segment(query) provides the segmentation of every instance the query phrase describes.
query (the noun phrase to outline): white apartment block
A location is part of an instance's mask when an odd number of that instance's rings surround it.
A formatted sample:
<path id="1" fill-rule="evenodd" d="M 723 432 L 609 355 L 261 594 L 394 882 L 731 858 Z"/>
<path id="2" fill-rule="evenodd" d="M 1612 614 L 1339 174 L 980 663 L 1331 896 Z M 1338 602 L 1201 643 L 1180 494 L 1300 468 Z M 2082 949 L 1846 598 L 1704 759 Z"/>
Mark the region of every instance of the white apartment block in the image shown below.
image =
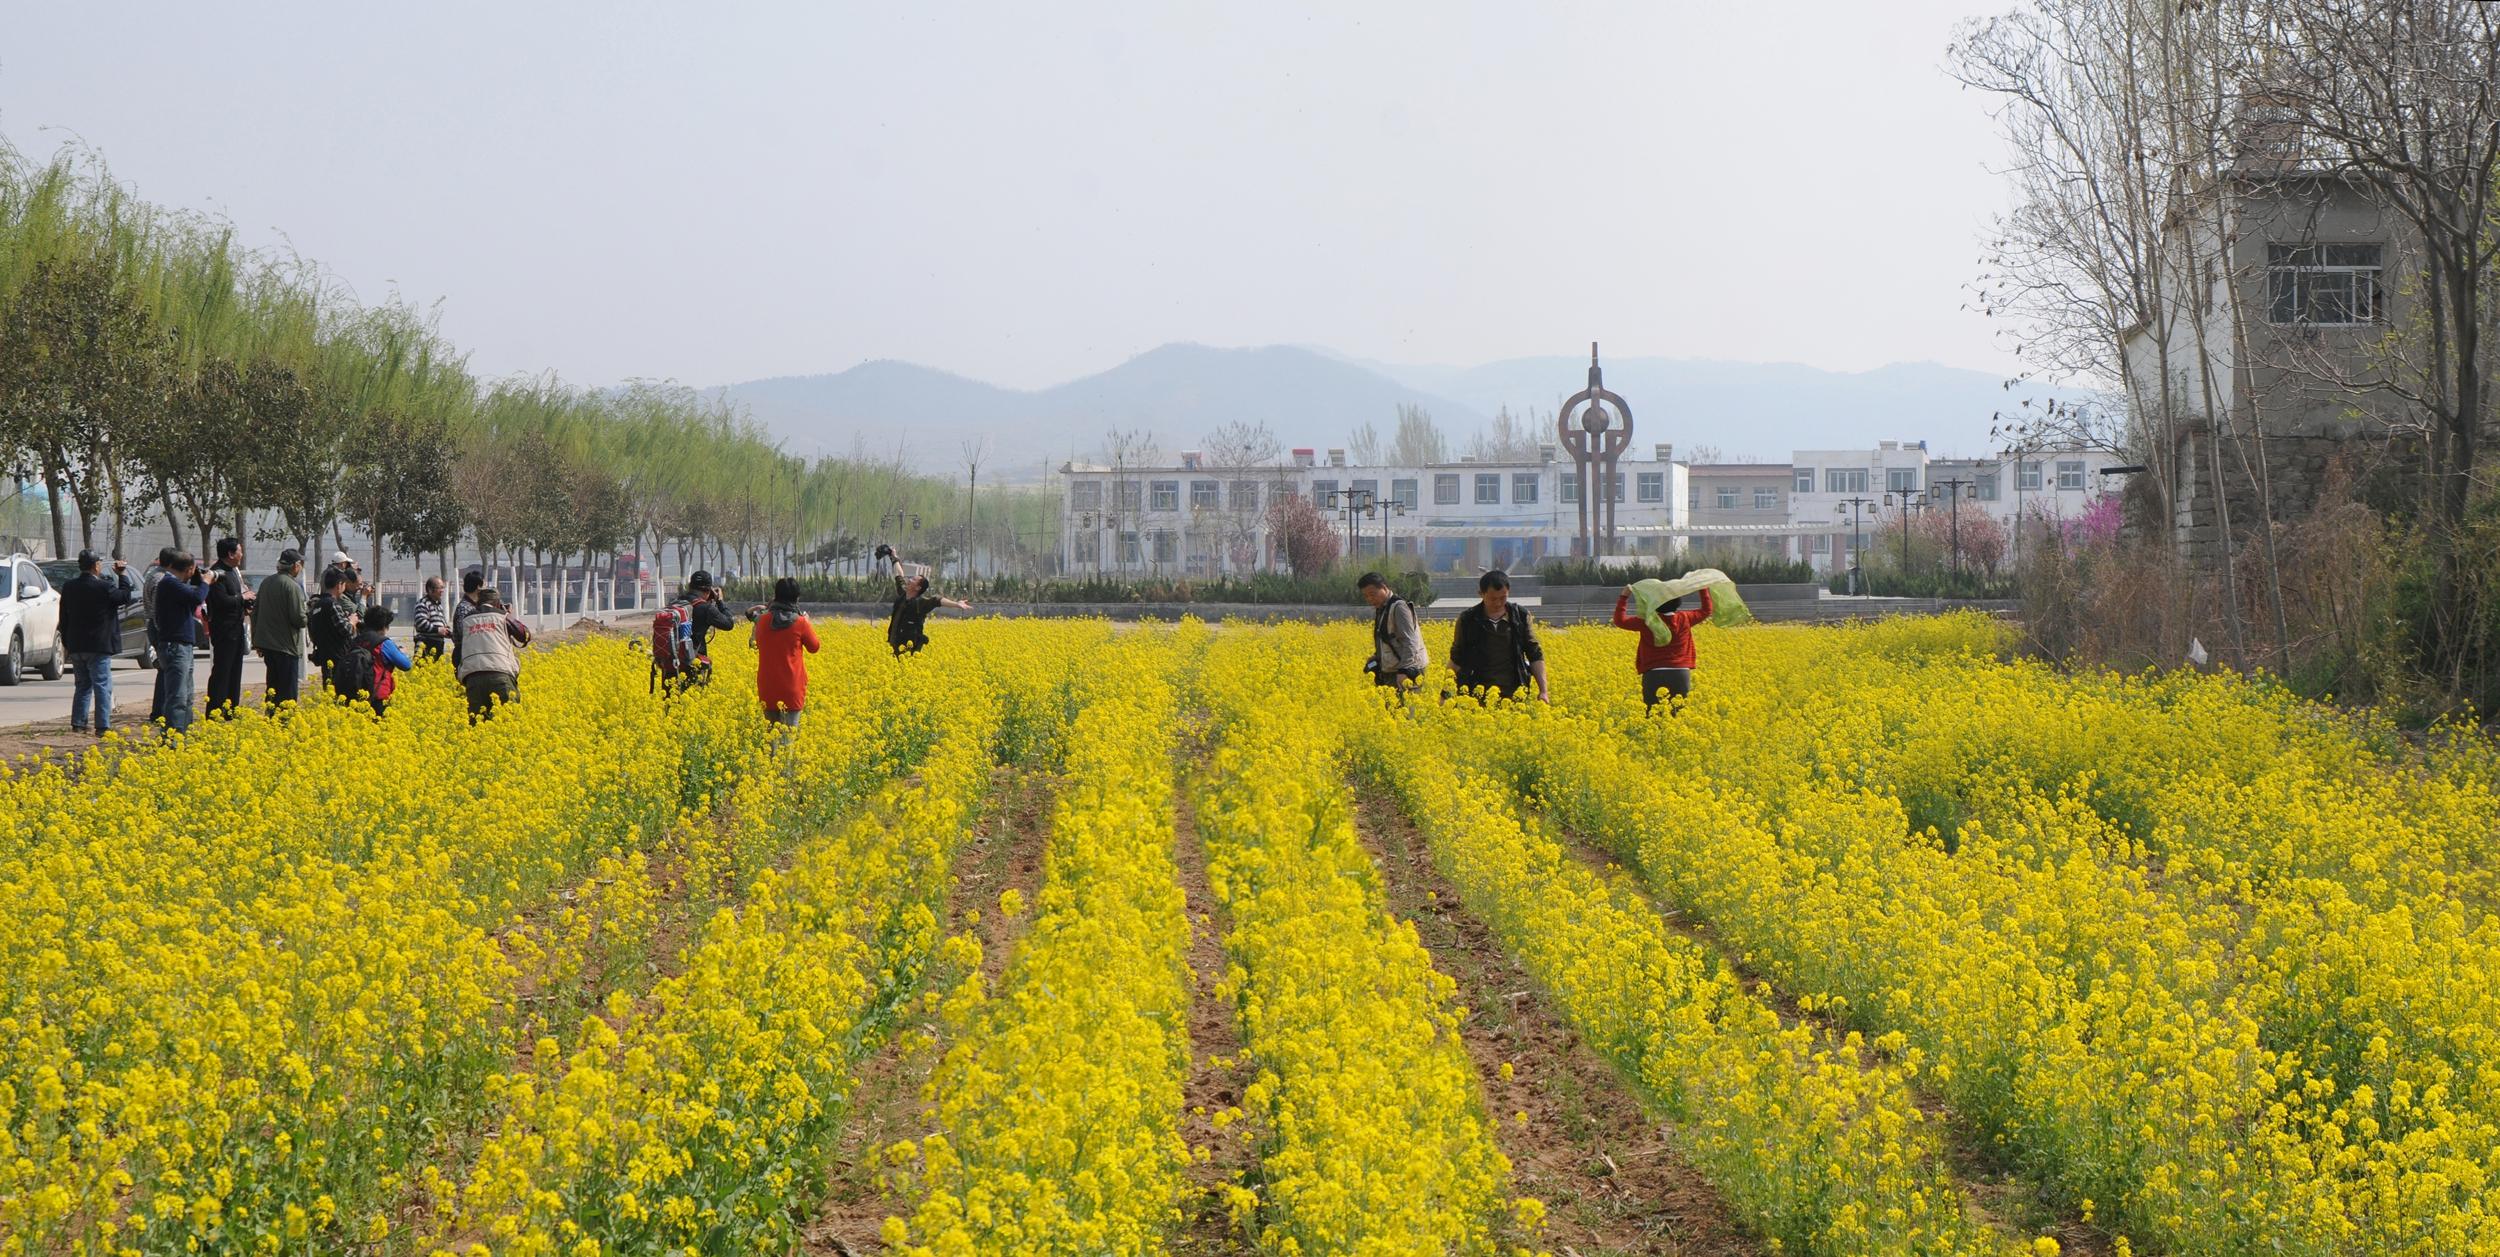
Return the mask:
<path id="1" fill-rule="evenodd" d="M 2122 487 L 2105 481 L 2102 470 L 2124 463 L 2123 457 L 2100 450 L 2024 450 L 1975 459 L 1930 459 L 1924 442 L 1882 441 L 1872 450 L 1799 450 L 1792 457 L 1789 520 L 1796 533 L 1791 556 L 1806 558 L 1820 575 L 1848 569 L 1856 545 L 1876 546 L 1876 536 L 1909 511 L 1959 509 L 1991 516 L 2011 532 L 2022 517 L 2056 519 L 2078 516 L 2097 499 Z M 1958 508 L 1947 501 L 1948 493 L 1959 497 Z"/>
<path id="2" fill-rule="evenodd" d="M 1062 468 L 1061 571 L 1067 575 L 1202 576 L 1285 568 L 1282 544 L 1267 528 L 1268 509 L 1280 494 L 1304 495 L 1329 519 L 1344 546 L 1350 523 L 1340 511 L 1350 499 L 1389 506 L 1350 521 L 1355 559 L 1389 553 L 1438 572 L 1531 567 L 1546 557 L 1571 554 L 1578 534 L 1581 487 L 1575 467 L 1549 445 L 1535 462 L 1482 463 L 1468 460 L 1419 466 L 1365 466 L 1352 464 L 1341 450 L 1296 449 L 1283 465 L 1219 468 L 1188 452 L 1174 465 L 1113 467 L 1071 463 Z M 1655 553 L 1671 547 L 1688 519 L 1686 465 L 1673 461 L 1671 446 L 1656 445 L 1649 460 L 1622 459 L 1610 485 L 1595 488 L 1614 497 L 1620 550 Z"/>

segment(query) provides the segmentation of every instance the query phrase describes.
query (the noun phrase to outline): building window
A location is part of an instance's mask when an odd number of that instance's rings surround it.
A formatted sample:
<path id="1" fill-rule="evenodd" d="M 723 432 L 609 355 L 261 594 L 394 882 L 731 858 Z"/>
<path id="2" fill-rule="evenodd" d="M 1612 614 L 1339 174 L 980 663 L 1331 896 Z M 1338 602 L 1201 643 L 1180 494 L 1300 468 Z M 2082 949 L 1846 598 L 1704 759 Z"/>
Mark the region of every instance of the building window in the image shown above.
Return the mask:
<path id="1" fill-rule="evenodd" d="M 1102 500 L 1102 486 L 1099 481 L 1087 480 L 1071 482 L 1069 489 L 1069 506 L 1071 510 L 1086 511 L 1099 511 Z"/>
<path id="2" fill-rule="evenodd" d="M 1698 486 L 1689 486 L 1688 491 L 1688 509 L 1699 510 L 1701 505 L 1700 495 L 1701 491 Z"/>
<path id="3" fill-rule="evenodd" d="M 1515 505 L 1531 505 L 1539 502 L 1539 478 L 1537 473 L 1514 473 L 1512 477 L 1512 500 Z"/>
<path id="4" fill-rule="evenodd" d="M 1715 504 L 1718 510 L 1731 510 L 1736 508 L 1738 500 L 1738 490 L 1733 486 L 1721 486 L 1715 490 Z"/>
<path id="5" fill-rule="evenodd" d="M 2384 294 L 2381 282 L 2383 247 L 2377 244 L 2312 244 L 2269 244 L 2268 249 L 2269 321 L 2276 324 L 2351 325 L 2379 322 L 2385 317 Z"/>
<path id="6" fill-rule="evenodd" d="M 1918 487 L 1918 470 L 1914 468 L 1887 468 L 1886 473 L 1886 491 L 1894 493 L 1904 493 L 1915 492 Z"/>
<path id="7" fill-rule="evenodd" d="M 2079 491 L 2085 488 L 2086 476 L 2085 463 L 2081 460 L 2060 460 L 2057 464 L 2057 488 L 2062 491 Z"/>
<path id="8" fill-rule="evenodd" d="M 1177 511 L 1179 507 L 1179 481 L 1153 481 L 1151 487 L 1151 509 L 1158 511 Z"/>
<path id="9" fill-rule="evenodd" d="M 1563 504 L 1576 504 L 1580 500 L 1578 472 L 1574 471 L 1558 473 L 1558 501 Z"/>
<path id="10" fill-rule="evenodd" d="M 1338 491 L 1339 482 L 1334 479 L 1312 480 L 1311 489 L 1311 497 L 1315 504 L 1325 509 L 1334 510 L 1338 504 L 1335 499 Z"/>
<path id="11" fill-rule="evenodd" d="M 1232 511 L 1246 513 L 1256 511 L 1259 498 L 1259 489 L 1258 482 L 1251 480 L 1234 480 L 1229 484 L 1229 499 Z"/>
<path id="12" fill-rule="evenodd" d="M 1378 490 L 1378 481 L 1374 479 L 1357 479 L 1351 482 L 1351 490 L 1356 497 L 1361 500 L 1360 504 L 1375 504 L 1379 503 Z"/>
<path id="13" fill-rule="evenodd" d="M 1815 534 L 1809 538 L 1808 549 L 1810 553 L 1818 555 L 1828 555 L 1831 551 L 1831 536 L 1827 534 Z"/>
<path id="14" fill-rule="evenodd" d="M 1438 473 L 1434 475 L 1435 485 L 1435 505 L 1457 505 L 1460 500 L 1460 476 L 1455 473 Z"/>
<path id="15" fill-rule="evenodd" d="M 1999 497 L 1999 474 L 1993 469 L 1976 475 L 1974 479 L 1977 499 L 1984 501 L 1996 501 Z"/>
<path id="16" fill-rule="evenodd" d="M 1194 480 L 1190 486 L 1190 504 L 1193 509 L 1210 510 L 1218 508 L 1220 499 L 1220 489 L 1219 482 L 1211 480 Z"/>
<path id="17" fill-rule="evenodd" d="M 1862 494 L 1868 491 L 1870 473 L 1864 468 L 1831 468 L 1826 470 L 1826 487 L 1828 492 Z"/>
<path id="18" fill-rule="evenodd" d="M 1665 499 L 1665 474 L 1661 472 L 1640 472 L 1636 484 L 1638 495 L 1638 501 L 1645 503 L 1662 503 Z"/>
<path id="19" fill-rule="evenodd" d="M 1074 562 L 1083 565 L 1098 564 L 1100 557 L 1100 534 L 1087 529 L 1078 533 L 1074 537 L 1073 554 Z"/>
<path id="20" fill-rule="evenodd" d="M 1794 471 L 1792 488 L 1795 493 L 1814 493 L 1816 482 L 1816 469 L 1809 467 L 1796 467 Z"/>
<path id="21" fill-rule="evenodd" d="M 1618 502 L 1625 500 L 1625 474 L 1618 472 L 1613 474 L 1608 488 L 1610 493 L 1609 501 Z"/>
<path id="22" fill-rule="evenodd" d="M 1153 560 L 1156 565 L 1164 565 L 1174 563 L 1177 559 L 1177 536 L 1172 530 L 1156 530 L 1151 533 Z"/>
<path id="23" fill-rule="evenodd" d="M 1140 483 L 1132 480 L 1124 480 L 1115 483 L 1114 489 L 1115 509 L 1124 512 L 1134 512 L 1139 509 L 1142 487 Z"/>
<path id="24" fill-rule="evenodd" d="M 2036 461 L 2025 461 L 2018 464 L 2017 489 L 2023 492 L 2038 492 L 2042 487 L 2042 465 Z"/>
<path id="25" fill-rule="evenodd" d="M 1140 559 L 1139 538 L 1136 531 L 1125 530 L 1120 533 L 1120 562 L 1125 565 L 1136 565 Z"/>
<path id="26" fill-rule="evenodd" d="M 1412 511 L 1419 505 L 1419 481 L 1413 478 L 1399 478 L 1392 481 L 1392 498 Z"/>
<path id="27" fill-rule="evenodd" d="M 1498 505 L 1501 501 L 1501 475 L 1497 473 L 1480 473 L 1475 476 L 1474 493 L 1474 503 L 1481 505 Z"/>
<path id="28" fill-rule="evenodd" d="M 1779 507 L 1776 488 L 1758 487 L 1753 490 L 1752 501 L 1754 510 L 1775 510 Z"/>

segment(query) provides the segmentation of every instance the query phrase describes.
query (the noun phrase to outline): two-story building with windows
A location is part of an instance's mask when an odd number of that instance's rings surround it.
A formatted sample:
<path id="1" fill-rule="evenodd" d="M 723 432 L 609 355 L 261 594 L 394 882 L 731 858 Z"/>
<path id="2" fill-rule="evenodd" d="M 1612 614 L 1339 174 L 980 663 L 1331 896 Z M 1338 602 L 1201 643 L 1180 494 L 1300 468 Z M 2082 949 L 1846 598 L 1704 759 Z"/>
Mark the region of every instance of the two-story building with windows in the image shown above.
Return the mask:
<path id="1" fill-rule="evenodd" d="M 1793 480 L 1791 465 L 1782 463 L 1691 464 L 1688 471 L 1687 503 L 1692 530 L 1688 535 L 1688 548 L 1699 555 L 1786 558 L 1794 549 L 1791 536 L 1772 526 L 1788 524 Z"/>
<path id="2" fill-rule="evenodd" d="M 1548 556 L 1571 553 L 1576 536 L 1581 489 L 1575 469 L 1547 446 L 1534 461 L 1482 463 L 1471 460 L 1411 467 L 1355 465 L 1342 450 L 1297 449 L 1282 465 L 1222 468 L 1191 452 L 1171 466 L 1132 467 L 1071 463 L 1062 466 L 1061 570 L 1071 575 L 1198 576 L 1282 569 L 1282 545 L 1268 526 L 1269 512 L 1281 495 L 1304 495 L 1351 545 L 1352 555 L 1404 557 L 1437 572 L 1531 567 Z M 1622 550 L 1655 553 L 1681 546 L 1675 530 L 1689 521 L 1686 467 L 1672 460 L 1672 447 L 1658 444 L 1649 460 L 1624 459 L 1609 484 L 1594 489 L 1615 496 Z M 1341 512 L 1348 502 L 1394 503 L 1403 508 L 1348 520 Z"/>

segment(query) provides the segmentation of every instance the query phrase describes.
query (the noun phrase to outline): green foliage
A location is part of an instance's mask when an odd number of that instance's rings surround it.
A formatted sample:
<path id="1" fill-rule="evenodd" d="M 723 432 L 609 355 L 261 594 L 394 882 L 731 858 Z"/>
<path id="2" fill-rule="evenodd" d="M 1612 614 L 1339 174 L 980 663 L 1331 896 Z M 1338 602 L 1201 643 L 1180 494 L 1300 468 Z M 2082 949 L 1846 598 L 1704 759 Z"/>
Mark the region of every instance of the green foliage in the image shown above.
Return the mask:
<path id="1" fill-rule="evenodd" d="M 1733 554 L 1715 555 L 1699 552 L 1665 557 L 1628 567 L 1616 564 L 1600 565 L 1586 558 L 1547 559 L 1535 571 L 1547 585 L 1621 585 L 1644 579 L 1673 579 L 1699 568 L 1718 568 L 1739 584 L 1812 583 L 1816 578 L 1810 564 L 1758 555 Z"/>
<path id="2" fill-rule="evenodd" d="M 1359 572 L 1343 567 L 1311 578 L 1269 572 L 1212 578 L 1153 578 L 1129 581 L 1115 578 L 1039 579 L 1008 576 L 982 580 L 940 581 L 937 592 L 975 602 L 1095 603 L 1099 604 L 1172 603 L 1290 605 L 1360 605 L 1363 601 L 1355 582 Z M 800 577 L 803 601 L 822 603 L 885 603 L 893 598 L 891 578 L 818 575 Z M 1383 573 L 1403 596 L 1425 604 L 1431 600 L 1430 573 L 1411 570 Z M 770 581 L 758 578 L 730 581 L 729 596 L 733 601 L 761 602 L 768 596 Z"/>

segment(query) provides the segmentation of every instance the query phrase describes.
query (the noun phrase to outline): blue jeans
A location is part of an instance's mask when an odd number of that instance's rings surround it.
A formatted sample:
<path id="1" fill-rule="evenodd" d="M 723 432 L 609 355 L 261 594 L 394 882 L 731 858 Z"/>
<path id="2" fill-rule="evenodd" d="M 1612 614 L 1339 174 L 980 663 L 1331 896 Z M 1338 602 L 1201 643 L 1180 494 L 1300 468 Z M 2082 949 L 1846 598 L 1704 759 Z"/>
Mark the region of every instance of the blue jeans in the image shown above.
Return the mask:
<path id="1" fill-rule="evenodd" d="M 114 655 L 80 652 L 69 655 L 74 684 L 70 722 L 73 730 L 83 732 L 91 728 L 100 735 L 111 728 L 112 694 L 113 689 L 111 667 Z M 94 710 L 91 724 L 88 715 L 90 704 Z"/>
<path id="2" fill-rule="evenodd" d="M 177 732 L 187 731 L 193 720 L 193 698 L 194 644 L 189 642 L 172 642 L 165 645 L 159 653 L 153 716 Z"/>

